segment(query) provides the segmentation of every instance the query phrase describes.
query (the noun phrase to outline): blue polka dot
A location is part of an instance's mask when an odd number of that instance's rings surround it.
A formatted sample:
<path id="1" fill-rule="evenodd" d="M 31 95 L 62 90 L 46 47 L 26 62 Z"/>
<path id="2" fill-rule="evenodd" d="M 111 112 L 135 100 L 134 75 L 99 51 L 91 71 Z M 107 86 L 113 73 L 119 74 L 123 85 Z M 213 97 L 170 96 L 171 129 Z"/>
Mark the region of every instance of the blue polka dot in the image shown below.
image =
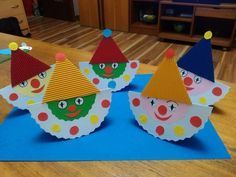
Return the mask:
<path id="1" fill-rule="evenodd" d="M 114 89 L 116 86 L 116 82 L 115 81 L 111 81 L 108 83 L 108 87 Z"/>
<path id="2" fill-rule="evenodd" d="M 103 36 L 107 38 L 111 36 L 112 35 L 112 31 L 110 29 L 107 29 L 103 30 Z"/>

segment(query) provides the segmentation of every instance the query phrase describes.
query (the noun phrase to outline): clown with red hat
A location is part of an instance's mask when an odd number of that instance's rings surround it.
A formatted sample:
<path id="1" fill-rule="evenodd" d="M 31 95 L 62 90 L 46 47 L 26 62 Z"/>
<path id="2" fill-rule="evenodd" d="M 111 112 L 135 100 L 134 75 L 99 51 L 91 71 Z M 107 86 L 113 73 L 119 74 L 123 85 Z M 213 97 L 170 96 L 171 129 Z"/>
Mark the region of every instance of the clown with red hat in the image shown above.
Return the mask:
<path id="1" fill-rule="evenodd" d="M 13 42 L 9 44 L 9 48 L 11 51 L 11 85 L 5 87 L 0 90 L 0 94 L 12 105 L 21 109 L 29 109 L 31 104 L 33 104 L 36 102 L 40 102 L 42 99 L 50 77 L 52 70 L 50 66 L 44 63 L 25 52 L 19 48 L 17 43 Z"/>
<path id="2" fill-rule="evenodd" d="M 110 89 L 113 91 L 118 91 L 130 84 L 136 73 L 139 66 L 139 61 L 137 60 L 129 61 L 120 50 L 119 48 L 111 36 L 112 35 L 112 31 L 106 28 L 103 32 L 103 38 L 99 44 L 90 62 L 80 62 L 79 65 L 81 70 L 98 88 L 103 89 Z"/>

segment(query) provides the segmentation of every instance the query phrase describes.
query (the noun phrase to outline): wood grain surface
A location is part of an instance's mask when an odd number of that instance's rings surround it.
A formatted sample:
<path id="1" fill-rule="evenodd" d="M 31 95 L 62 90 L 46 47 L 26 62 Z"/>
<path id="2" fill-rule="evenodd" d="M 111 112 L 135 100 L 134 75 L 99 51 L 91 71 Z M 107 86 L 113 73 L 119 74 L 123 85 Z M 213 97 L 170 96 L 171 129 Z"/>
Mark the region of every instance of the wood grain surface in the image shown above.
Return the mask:
<path id="1" fill-rule="evenodd" d="M 109 162 L 105 161 L 77 162 L 0 162 L 0 176 L 3 177 L 81 177 L 93 177 L 97 176 L 106 177 L 161 177 L 168 176 L 175 177 L 179 176 L 184 177 L 188 177 L 192 176 L 201 177 L 211 176 L 216 177 L 235 177 L 236 171 L 236 142 L 235 138 L 236 132 L 236 111 L 235 107 L 236 103 L 236 84 L 229 84 L 232 88 L 229 94 L 221 101 L 216 104 L 213 113 L 210 118 L 219 135 L 222 139 L 228 150 L 231 155 L 232 159 L 228 160 L 214 160 L 174 161 L 121 161 Z M 0 48 L 6 47 L 9 42 L 14 41 L 19 43 L 24 42 L 30 44 L 33 48 L 31 54 L 46 63 L 50 64 L 54 62 L 54 56 L 56 52 L 63 51 L 73 63 L 77 63 L 77 61 L 88 61 L 91 57 L 91 53 L 82 50 L 64 47 L 39 41 L 12 36 L 4 34 L 0 34 Z M 9 84 L 10 68 L 9 61 L 0 65 L 0 88 Z M 11 108 L 7 103 L 0 99 L 0 110 L 1 118 L 5 116 Z M 144 64 L 142 64 L 139 69 L 139 73 L 151 73 L 155 71 L 156 67 Z"/>

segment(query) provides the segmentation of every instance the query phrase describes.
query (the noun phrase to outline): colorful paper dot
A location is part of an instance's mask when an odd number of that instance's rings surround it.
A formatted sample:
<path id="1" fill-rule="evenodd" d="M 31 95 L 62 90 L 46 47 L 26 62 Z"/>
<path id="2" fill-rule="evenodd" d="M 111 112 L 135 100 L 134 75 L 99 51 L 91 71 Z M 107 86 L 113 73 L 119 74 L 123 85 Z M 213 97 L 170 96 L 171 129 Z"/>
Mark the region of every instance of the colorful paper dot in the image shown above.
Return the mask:
<path id="1" fill-rule="evenodd" d="M 108 108 L 110 105 L 110 101 L 108 100 L 103 100 L 102 103 L 102 107 L 104 108 Z"/>
<path id="2" fill-rule="evenodd" d="M 42 111 L 39 115 L 38 113 L 38 120 L 41 121 L 45 121 L 49 118 L 48 117 L 47 113 L 43 112 Z"/>
<path id="3" fill-rule="evenodd" d="M 123 76 L 124 81 L 129 82 L 131 77 L 131 76 L 127 74 Z"/>
<path id="4" fill-rule="evenodd" d="M 18 95 L 16 93 L 12 93 L 11 95 L 10 93 L 9 99 L 12 101 L 16 101 L 18 99 Z"/>
<path id="5" fill-rule="evenodd" d="M 78 134 L 79 130 L 80 129 L 76 126 L 74 126 L 70 128 L 70 133 L 71 135 L 75 135 Z"/>
<path id="6" fill-rule="evenodd" d="M 216 96 L 221 96 L 222 92 L 222 89 L 219 87 L 215 87 L 212 91 L 212 93 Z"/>
<path id="7" fill-rule="evenodd" d="M 53 124 L 51 127 L 51 131 L 54 132 L 56 132 L 57 133 L 61 131 L 61 126 L 58 124 Z"/>
<path id="8" fill-rule="evenodd" d="M 200 117 L 196 116 L 194 116 L 190 118 L 190 122 L 193 126 L 198 128 L 199 127 L 202 125 L 202 121 Z"/>
<path id="9" fill-rule="evenodd" d="M 200 97 L 198 101 L 199 101 L 200 104 L 206 104 L 207 103 L 207 99 L 204 97 Z"/>
<path id="10" fill-rule="evenodd" d="M 98 78 L 94 78 L 93 81 L 93 83 L 97 85 L 98 83 L 99 85 L 99 81 L 100 82 Z"/>
<path id="11" fill-rule="evenodd" d="M 138 65 L 137 62 L 132 62 L 130 66 L 131 66 L 132 70 L 133 69 L 137 68 Z"/>
<path id="12" fill-rule="evenodd" d="M 140 105 L 140 100 L 138 98 L 134 98 L 132 101 L 132 104 L 136 107 Z"/>
<path id="13" fill-rule="evenodd" d="M 35 103 L 35 101 L 33 100 L 28 100 L 27 103 L 27 105 L 31 105 Z"/>
<path id="14" fill-rule="evenodd" d="M 164 127 L 161 126 L 157 126 L 156 129 L 156 133 L 161 136 L 162 135 L 164 134 Z"/>
<path id="15" fill-rule="evenodd" d="M 143 124 L 147 123 L 148 119 L 149 118 L 145 115 L 143 114 L 139 116 L 139 121 Z"/>
<path id="16" fill-rule="evenodd" d="M 177 136 L 183 136 L 185 133 L 185 129 L 181 126 L 177 125 L 179 126 L 175 126 L 174 129 L 174 134 Z"/>
<path id="17" fill-rule="evenodd" d="M 89 68 L 84 68 L 84 72 L 86 75 L 90 74 L 90 72 Z"/>
<path id="18" fill-rule="evenodd" d="M 97 124 L 99 120 L 98 116 L 96 115 L 91 115 L 90 118 L 90 122 L 93 124 Z"/>
<path id="19" fill-rule="evenodd" d="M 108 87 L 112 89 L 114 89 L 116 86 L 116 82 L 115 81 L 111 81 L 108 83 Z"/>

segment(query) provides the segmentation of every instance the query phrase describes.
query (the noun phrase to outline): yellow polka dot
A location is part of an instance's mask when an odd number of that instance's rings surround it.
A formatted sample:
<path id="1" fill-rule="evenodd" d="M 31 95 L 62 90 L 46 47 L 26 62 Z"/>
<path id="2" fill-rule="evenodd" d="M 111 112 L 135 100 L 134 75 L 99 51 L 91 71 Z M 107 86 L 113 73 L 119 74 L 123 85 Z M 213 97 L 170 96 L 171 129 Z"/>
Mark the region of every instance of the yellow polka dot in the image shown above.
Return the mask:
<path id="1" fill-rule="evenodd" d="M 27 103 L 27 105 L 31 105 L 35 103 L 35 101 L 33 100 L 28 100 Z"/>
<path id="2" fill-rule="evenodd" d="M 91 115 L 90 118 L 91 123 L 93 124 L 97 124 L 99 120 L 98 116 L 96 115 Z"/>
<path id="3" fill-rule="evenodd" d="M 200 97 L 198 101 L 199 101 L 200 104 L 206 104 L 207 103 L 207 99 L 204 97 Z"/>
<path id="4" fill-rule="evenodd" d="M 124 81 L 128 82 L 129 80 L 130 82 L 130 75 L 127 74 L 123 76 Z"/>
<path id="5" fill-rule="evenodd" d="M 61 130 L 61 126 L 58 124 L 53 124 L 51 128 L 52 131 L 55 132 L 60 132 Z"/>
<path id="6" fill-rule="evenodd" d="M 211 31 L 207 31 L 208 32 L 205 32 L 204 37 L 206 40 L 207 38 L 207 40 L 212 38 L 212 32 Z"/>
<path id="7" fill-rule="evenodd" d="M 8 47 L 9 47 L 10 50 L 14 51 L 18 49 L 18 44 L 14 42 L 11 42 Z"/>
<path id="8" fill-rule="evenodd" d="M 176 136 L 183 136 L 185 133 L 185 129 L 181 126 L 175 126 L 174 128 L 174 132 Z"/>
<path id="9" fill-rule="evenodd" d="M 87 68 L 84 68 L 84 73 L 88 75 L 90 72 L 91 71 Z"/>
<path id="10" fill-rule="evenodd" d="M 148 119 L 149 118 L 145 115 L 140 115 L 139 117 L 139 121 L 143 124 L 147 123 Z"/>

